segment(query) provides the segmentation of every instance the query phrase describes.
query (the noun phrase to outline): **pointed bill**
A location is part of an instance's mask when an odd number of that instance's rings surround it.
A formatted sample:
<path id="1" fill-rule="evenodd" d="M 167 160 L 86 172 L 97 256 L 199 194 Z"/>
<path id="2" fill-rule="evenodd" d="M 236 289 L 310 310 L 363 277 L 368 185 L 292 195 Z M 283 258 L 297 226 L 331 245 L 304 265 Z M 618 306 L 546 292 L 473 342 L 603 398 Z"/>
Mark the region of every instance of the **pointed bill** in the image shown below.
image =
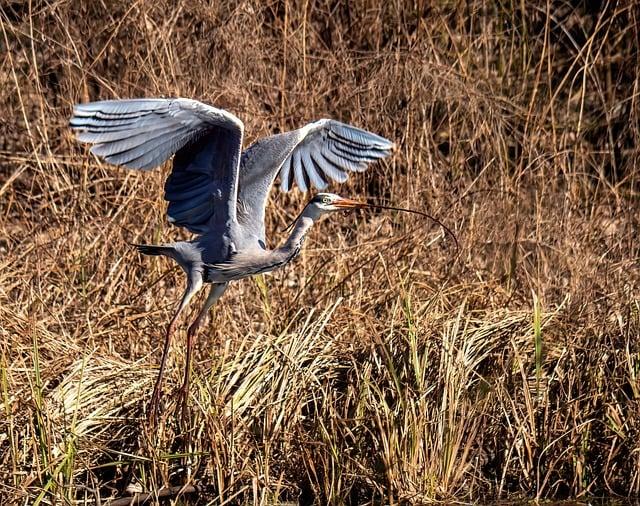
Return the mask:
<path id="1" fill-rule="evenodd" d="M 333 202 L 333 206 L 338 208 L 345 209 L 356 209 L 363 208 L 367 207 L 367 203 L 357 201 L 345 198 L 340 198 L 340 200 Z"/>

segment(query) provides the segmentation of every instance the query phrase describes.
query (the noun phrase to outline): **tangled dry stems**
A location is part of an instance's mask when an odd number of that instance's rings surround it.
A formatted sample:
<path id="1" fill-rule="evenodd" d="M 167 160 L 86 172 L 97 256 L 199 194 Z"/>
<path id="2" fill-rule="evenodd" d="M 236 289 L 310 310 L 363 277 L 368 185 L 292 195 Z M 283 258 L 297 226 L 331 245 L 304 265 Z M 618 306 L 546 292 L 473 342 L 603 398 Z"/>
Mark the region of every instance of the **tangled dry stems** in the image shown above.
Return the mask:
<path id="1" fill-rule="evenodd" d="M 555 497 L 640 493 L 640 396 L 638 230 L 638 13 L 633 2 L 607 2 L 595 9 L 583 3 L 449 2 L 438 6 L 365 0 L 343 3 L 320 0 L 272 2 L 137 2 L 81 3 L 57 1 L 9 2 L 0 11 L 4 52 L 0 64 L 0 330 L 2 338 L 0 449 L 2 496 L 18 503 L 96 503 L 122 494 L 136 480 L 145 492 L 188 483 L 199 485 L 201 501 L 262 503 L 300 498 L 302 502 L 428 501 L 520 496 Z M 160 242 L 184 234 L 166 225 L 161 192 L 167 168 L 144 175 L 104 166 L 73 141 L 65 125 L 73 103 L 90 99 L 164 95 L 192 96 L 231 110 L 244 119 L 249 140 L 326 115 L 358 124 L 397 141 L 397 156 L 335 190 L 379 202 L 427 209 L 454 230 L 462 247 L 460 258 L 439 228 L 402 214 L 369 211 L 328 220 L 314 231 L 300 260 L 277 275 L 236 284 L 225 296 L 200 336 L 189 420 L 181 425 L 171 392 L 179 383 L 184 350 L 174 347 L 160 428 L 150 433 L 143 412 L 156 370 L 159 340 L 183 282 L 172 264 L 137 257 L 126 242 Z M 268 224 L 273 244 L 306 197 L 273 193 Z"/>

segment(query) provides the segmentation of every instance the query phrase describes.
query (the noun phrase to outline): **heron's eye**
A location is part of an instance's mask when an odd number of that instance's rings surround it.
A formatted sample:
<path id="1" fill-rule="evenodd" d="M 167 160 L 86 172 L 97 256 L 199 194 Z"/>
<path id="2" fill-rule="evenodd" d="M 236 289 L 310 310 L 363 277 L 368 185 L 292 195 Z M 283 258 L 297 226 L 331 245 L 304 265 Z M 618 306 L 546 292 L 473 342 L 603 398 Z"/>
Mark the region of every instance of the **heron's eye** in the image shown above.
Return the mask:
<path id="1" fill-rule="evenodd" d="M 330 198 L 328 197 L 323 197 L 322 202 L 322 203 L 326 205 L 330 204 Z"/>

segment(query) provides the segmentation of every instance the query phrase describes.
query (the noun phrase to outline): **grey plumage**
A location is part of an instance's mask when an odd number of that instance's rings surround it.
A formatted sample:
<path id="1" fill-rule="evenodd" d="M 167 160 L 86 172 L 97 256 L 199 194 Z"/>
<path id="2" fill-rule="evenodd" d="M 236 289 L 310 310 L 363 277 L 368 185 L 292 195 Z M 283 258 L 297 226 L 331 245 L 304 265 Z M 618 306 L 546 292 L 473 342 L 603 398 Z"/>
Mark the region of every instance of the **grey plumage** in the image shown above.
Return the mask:
<path id="1" fill-rule="evenodd" d="M 92 144 L 91 152 L 111 163 L 138 170 L 150 170 L 166 161 L 174 154 L 173 168 L 165 184 L 164 197 L 169 203 L 167 211 L 169 221 L 199 235 L 193 240 L 161 245 L 136 245 L 142 254 L 167 256 L 177 261 L 187 275 L 187 287 L 177 311 L 168 327 L 162 361 L 152 400 L 153 412 L 157 405 L 160 384 L 170 340 L 177 318 L 204 283 L 212 283 L 212 289 L 202 310 L 188 331 L 187 364 L 183 389 L 185 395 L 188 387 L 190 354 L 193 336 L 208 310 L 224 291 L 228 282 L 275 269 L 287 263 L 299 253 L 306 231 L 324 214 L 341 209 L 359 207 L 359 203 L 330 194 L 319 194 L 309 202 L 299 217 L 289 238 L 281 248 L 267 250 L 264 225 L 265 209 L 270 190 L 276 178 L 280 176 L 280 189 L 288 193 L 296 184 L 301 191 L 326 188 L 332 181 L 345 182 L 350 172 L 364 171 L 370 163 L 389 156 L 394 146 L 392 142 L 370 132 L 334 120 L 322 119 L 295 130 L 260 139 L 242 152 L 244 124 L 232 114 L 191 99 L 139 99 L 104 101 L 76 105 L 70 123 L 80 141 Z"/>

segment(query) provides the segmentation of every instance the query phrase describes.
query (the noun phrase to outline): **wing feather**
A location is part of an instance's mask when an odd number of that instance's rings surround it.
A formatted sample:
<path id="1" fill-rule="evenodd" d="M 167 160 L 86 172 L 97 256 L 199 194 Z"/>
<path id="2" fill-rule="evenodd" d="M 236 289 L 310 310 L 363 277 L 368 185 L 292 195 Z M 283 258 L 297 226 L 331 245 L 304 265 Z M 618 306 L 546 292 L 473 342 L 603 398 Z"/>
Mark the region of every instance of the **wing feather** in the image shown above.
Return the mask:
<path id="1" fill-rule="evenodd" d="M 202 219 L 211 209 L 212 203 L 211 199 L 206 199 L 198 203 L 194 201 L 183 201 L 171 202 L 169 208 L 170 206 L 171 211 L 169 215 L 173 222 L 177 222 L 185 220 L 188 220 L 200 223 Z"/>
<path id="2" fill-rule="evenodd" d="M 304 178 L 305 168 L 303 166 L 301 158 L 301 150 L 296 150 L 291 154 L 295 172 L 295 180 L 302 192 L 306 192 L 308 188 L 305 177 Z"/>
<path id="3" fill-rule="evenodd" d="M 120 164 L 107 158 L 137 148 L 146 149 L 145 145 L 149 144 L 149 150 L 153 149 L 155 139 L 162 138 L 165 142 L 176 137 L 180 139 L 189 133 L 187 128 L 176 129 L 174 126 L 166 127 L 160 128 L 156 128 L 152 130 L 137 129 L 128 131 L 126 136 L 119 138 L 111 138 L 104 140 L 103 135 L 89 151 L 96 155 L 105 158 L 109 163 Z M 124 135 L 121 131 L 117 135 Z"/>
<path id="4" fill-rule="evenodd" d="M 103 101 L 76 105 L 69 126 L 76 131 L 78 140 L 92 144 L 91 152 L 111 163 L 134 169 L 147 170 L 159 166 L 175 154 L 172 172 L 165 185 L 165 197 L 169 202 L 168 212 L 170 221 L 195 232 L 203 232 L 212 221 L 227 224 L 236 218 L 237 184 L 244 126 L 241 121 L 230 113 L 190 99 L 178 98 L 174 99 L 136 99 Z"/>
<path id="5" fill-rule="evenodd" d="M 190 197 L 185 198 L 181 195 L 182 198 L 171 201 L 172 215 L 189 209 L 198 207 L 203 204 L 211 201 L 211 196 L 206 191 L 202 191 L 202 187 L 197 187 L 197 194 L 194 188 L 194 190 Z"/>
<path id="6" fill-rule="evenodd" d="M 290 180 L 290 176 L 292 172 L 292 160 L 290 155 L 283 164 L 281 171 L 281 184 L 288 189 L 284 191 L 288 191 L 290 187 L 291 182 Z"/>
<path id="7" fill-rule="evenodd" d="M 189 179 L 179 185 L 174 183 L 171 188 L 165 190 L 165 200 L 176 202 L 185 200 L 189 200 L 198 196 L 201 194 L 206 193 L 202 187 L 210 182 L 207 177 L 203 175 L 202 177 L 198 178 Z"/>
<path id="8" fill-rule="evenodd" d="M 295 182 L 302 191 L 325 188 L 333 181 L 341 183 L 347 181 L 349 173 L 364 170 L 372 163 L 391 154 L 394 145 L 391 141 L 370 132 L 334 120 L 322 119 L 296 130 L 275 135 L 258 140 L 243 152 L 240 167 L 238 197 L 242 214 L 237 218 L 249 232 L 264 238 L 264 212 L 270 189 L 275 179 L 279 174 L 281 191 L 288 192 L 293 188 Z"/>
<path id="9" fill-rule="evenodd" d="M 312 156 L 319 164 L 324 174 L 330 179 L 342 184 L 347 181 L 348 177 L 345 171 L 341 169 L 341 167 L 337 165 L 333 158 L 333 154 L 330 153 L 327 147 L 323 146 L 320 152 L 314 152 Z"/>
<path id="10" fill-rule="evenodd" d="M 386 151 L 393 147 L 393 143 L 386 139 L 373 133 L 342 123 L 336 121 L 332 121 L 329 133 L 332 136 L 337 137 L 346 142 L 358 145 L 364 148 L 378 148 Z"/>
<path id="11" fill-rule="evenodd" d="M 310 150 L 306 149 L 300 149 L 295 151 L 301 153 L 305 171 L 310 181 L 314 187 L 321 190 L 326 188 L 328 183 L 321 177 L 316 168 L 316 165 L 313 160 L 311 154 Z"/>
<path id="12" fill-rule="evenodd" d="M 158 118 L 166 118 L 166 114 L 148 115 L 123 119 L 109 118 L 101 118 L 90 116 L 80 116 L 80 114 L 87 114 L 86 112 L 79 110 L 79 106 L 75 106 L 74 115 L 70 121 L 70 126 L 75 129 L 81 129 L 84 131 L 98 135 L 104 135 L 106 140 L 110 132 L 125 132 L 134 129 L 146 129 L 164 125 L 162 123 L 158 124 Z"/>
<path id="13" fill-rule="evenodd" d="M 335 154 L 328 145 L 322 147 L 320 154 L 329 164 L 331 173 L 329 173 L 330 177 L 341 183 L 345 182 L 348 178 L 347 173 L 350 169 L 343 158 Z"/>
<path id="14" fill-rule="evenodd" d="M 373 149 L 359 149 L 351 147 L 345 144 L 335 143 L 331 143 L 332 149 L 337 150 L 336 152 L 341 156 L 345 156 L 359 163 L 363 161 L 368 162 L 373 162 L 386 156 L 385 152 Z"/>
<path id="15" fill-rule="evenodd" d="M 316 189 L 324 189 L 330 180 L 345 182 L 349 172 L 359 172 L 365 170 L 369 164 L 390 155 L 394 145 L 388 140 L 365 130 L 333 120 L 324 119 L 308 125 L 299 130 L 302 135 L 290 156 L 295 160 L 298 151 L 302 159 L 304 171 L 299 175 L 296 171 L 296 181 L 302 191 L 306 191 L 311 185 L 301 185 L 299 181 L 309 181 Z M 288 191 L 290 186 L 281 186 L 282 191 Z"/>

